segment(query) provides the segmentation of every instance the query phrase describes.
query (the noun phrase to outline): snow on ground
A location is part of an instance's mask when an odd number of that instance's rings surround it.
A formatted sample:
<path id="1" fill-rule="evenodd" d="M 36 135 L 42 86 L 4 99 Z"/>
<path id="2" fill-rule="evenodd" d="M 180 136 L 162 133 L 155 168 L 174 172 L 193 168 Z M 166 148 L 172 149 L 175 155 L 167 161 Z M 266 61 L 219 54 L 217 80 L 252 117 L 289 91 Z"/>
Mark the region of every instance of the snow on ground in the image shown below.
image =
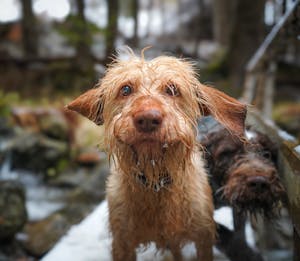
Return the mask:
<path id="1" fill-rule="evenodd" d="M 111 250 L 111 236 L 108 229 L 108 213 L 107 202 L 103 201 L 88 217 L 79 224 L 73 226 L 65 236 L 61 238 L 59 242 L 54 247 L 41 261 L 110 261 L 112 260 L 110 252 Z M 157 251 L 153 243 L 146 251 L 137 251 L 138 255 L 137 261 L 159 261 L 171 256 L 171 255 L 167 250 L 163 255 Z M 222 224 L 231 229 L 233 228 L 232 211 L 229 207 L 224 207 L 215 211 L 214 217 L 217 222 Z M 184 247 L 183 252 L 184 257 L 189 260 L 194 256 L 196 252 L 194 244 L 190 244 Z M 251 228 L 249 233 L 250 225 L 246 231 L 252 243 L 254 242 Z M 221 258 L 220 253 L 215 250 L 215 255 Z"/>

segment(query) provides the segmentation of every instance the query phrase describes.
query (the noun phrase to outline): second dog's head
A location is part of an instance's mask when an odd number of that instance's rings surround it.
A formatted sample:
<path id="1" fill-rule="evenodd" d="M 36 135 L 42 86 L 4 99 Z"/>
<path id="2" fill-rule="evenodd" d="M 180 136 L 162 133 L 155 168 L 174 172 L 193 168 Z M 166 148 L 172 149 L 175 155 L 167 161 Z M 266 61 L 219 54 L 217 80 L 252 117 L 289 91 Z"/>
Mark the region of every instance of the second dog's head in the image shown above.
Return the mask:
<path id="1" fill-rule="evenodd" d="M 117 60 L 110 65 L 105 75 L 96 87 L 81 95 L 67 106 L 70 109 L 76 111 L 85 116 L 99 125 L 104 124 L 105 128 L 105 139 L 108 152 L 119 160 L 128 162 L 121 167 L 126 168 L 134 161 L 139 163 L 152 160 L 152 166 L 162 160 L 172 160 L 175 166 L 184 159 L 186 154 L 195 148 L 196 140 L 196 120 L 202 115 L 210 114 L 237 135 L 242 135 L 246 110 L 245 105 L 217 90 L 200 84 L 192 64 L 184 60 L 166 56 L 162 56 L 149 61 L 132 55 L 130 59 L 126 61 Z"/>
<path id="2" fill-rule="evenodd" d="M 267 136 L 255 130 L 247 131 L 251 136 L 247 142 L 243 143 L 221 126 L 218 131 L 211 133 L 204 139 L 203 144 L 207 150 L 206 157 L 209 165 L 212 181 L 218 184 L 221 188 L 215 195 L 217 202 L 223 198 L 231 205 L 242 212 L 250 212 L 251 214 L 262 213 L 267 217 L 271 217 L 275 215 L 280 202 L 283 198 L 284 194 L 284 188 L 280 181 L 279 175 L 277 169 L 276 163 L 277 159 L 277 147 Z"/>

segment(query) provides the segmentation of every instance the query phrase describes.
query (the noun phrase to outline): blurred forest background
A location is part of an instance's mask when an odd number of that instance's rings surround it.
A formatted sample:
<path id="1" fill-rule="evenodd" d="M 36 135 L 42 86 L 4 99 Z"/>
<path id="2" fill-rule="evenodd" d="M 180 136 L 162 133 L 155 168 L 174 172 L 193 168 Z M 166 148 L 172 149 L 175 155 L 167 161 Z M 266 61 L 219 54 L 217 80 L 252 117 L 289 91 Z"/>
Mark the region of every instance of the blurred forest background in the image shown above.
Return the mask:
<path id="1" fill-rule="evenodd" d="M 273 27 L 294 2 L 293 0 L 260 0 L 248 1 L 230 0 L 226 1 L 216 0 L 127 0 L 123 1 L 113 0 L 63 0 L 59 1 L 41 0 L 1 0 L 0 23 L 0 89 L 3 93 L 12 92 L 24 102 L 24 99 L 35 100 L 35 97 L 57 101 L 66 94 L 75 93 L 91 87 L 103 73 L 106 65 L 118 48 L 127 44 L 138 53 L 146 46 L 153 46 L 146 54 L 149 58 L 164 53 L 191 58 L 196 61 L 200 69 L 201 81 L 210 83 L 235 96 L 240 96 L 243 91 L 247 63 Z M 297 85 L 300 81 L 298 72 L 299 66 L 299 19 L 295 18 L 288 30 L 284 30 L 281 39 L 273 46 L 268 58 L 276 63 L 276 85 L 279 89 L 273 96 L 287 102 L 300 100 Z M 288 109 L 280 107 L 275 113 L 275 118 L 281 123 L 280 115 Z M 299 107 L 287 108 L 299 112 Z M 291 131 L 295 133 L 294 126 Z"/>
<path id="2" fill-rule="evenodd" d="M 160 0 L 0 0 L 0 218 L 0 243 L 0 260 L 13 257 L 41 258 L 72 224 L 79 222 L 104 196 L 104 185 L 107 172 L 104 154 L 95 148 L 95 143 L 101 139 L 101 130 L 73 114 L 64 111 L 63 107 L 74 97 L 93 86 L 105 72 L 105 67 L 117 50 L 128 44 L 138 55 L 144 47 L 152 46 L 145 54 L 147 58 L 167 54 L 193 59 L 199 68 L 201 82 L 211 84 L 231 95 L 238 97 L 245 95 L 249 69 L 249 62 L 268 34 L 297 1 L 291 0 Z M 296 136 L 300 137 L 300 8 L 298 4 L 287 26 L 282 29 L 264 55 L 259 67 L 251 71 L 262 83 L 256 99 L 250 99 L 256 105 L 268 104 L 266 115 L 276 121 L 279 126 Z M 7 194 L 15 195 L 11 202 L 1 200 Z M 289 244 L 282 241 L 282 245 L 276 247 L 287 248 Z M 264 88 L 271 82 L 271 89 Z"/>

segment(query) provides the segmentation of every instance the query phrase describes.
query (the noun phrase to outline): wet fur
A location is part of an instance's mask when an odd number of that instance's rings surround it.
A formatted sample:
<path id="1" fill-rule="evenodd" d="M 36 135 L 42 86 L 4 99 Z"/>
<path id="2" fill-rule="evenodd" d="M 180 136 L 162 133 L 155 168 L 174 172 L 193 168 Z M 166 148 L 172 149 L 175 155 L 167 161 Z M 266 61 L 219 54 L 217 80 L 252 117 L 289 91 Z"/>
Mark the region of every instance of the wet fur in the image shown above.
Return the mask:
<path id="1" fill-rule="evenodd" d="M 219 130 L 209 133 L 206 138 L 202 140 L 202 144 L 205 148 L 207 153 L 205 154 L 211 174 L 211 180 L 214 185 L 215 201 L 218 205 L 231 205 L 243 215 L 248 212 L 253 215 L 262 214 L 266 217 L 271 218 L 277 215 L 280 203 L 284 195 L 284 188 L 279 178 L 277 167 L 277 149 L 275 144 L 266 136 L 254 130 L 255 136 L 246 142 L 243 142 L 230 134 L 226 129 L 219 125 Z M 255 193 L 247 187 L 247 180 L 253 176 L 265 177 L 268 182 L 268 187 L 261 193 Z"/>
<path id="2" fill-rule="evenodd" d="M 74 110 L 89 118 L 97 124 L 104 124 L 105 130 L 105 146 L 111 162 L 111 174 L 108 179 L 107 186 L 107 193 L 110 227 L 113 237 L 112 255 L 115 261 L 125 261 L 135 260 L 135 250 L 141 244 L 146 245 L 153 240 L 160 249 L 170 248 L 175 260 L 181 260 L 180 248 L 189 241 L 194 241 L 197 248 L 198 261 L 212 261 L 212 247 L 215 235 L 215 224 L 213 220 L 213 204 L 212 195 L 203 163 L 201 152 L 196 140 L 197 126 L 196 120 L 204 114 L 211 114 L 237 135 L 242 135 L 246 110 L 245 105 L 214 89 L 200 84 L 192 64 L 186 60 L 163 56 L 147 61 L 143 57 L 139 58 L 131 54 L 130 59 L 126 61 L 116 60 L 108 69 L 104 77 L 95 88 L 85 93 L 68 105 L 69 109 Z M 155 132 L 145 134 L 137 131 L 133 123 L 133 119 L 138 112 L 154 108 L 160 111 L 163 116 L 162 126 Z M 166 174 L 171 180 L 171 184 L 158 191 L 152 190 L 152 185 L 160 181 Z M 133 93 L 127 97 L 120 96 L 120 88 L 125 85 L 133 87 Z M 179 92 L 179 96 L 170 96 L 165 91 L 171 85 L 176 86 Z M 141 172 L 147 180 L 147 185 L 141 183 L 138 177 Z"/>

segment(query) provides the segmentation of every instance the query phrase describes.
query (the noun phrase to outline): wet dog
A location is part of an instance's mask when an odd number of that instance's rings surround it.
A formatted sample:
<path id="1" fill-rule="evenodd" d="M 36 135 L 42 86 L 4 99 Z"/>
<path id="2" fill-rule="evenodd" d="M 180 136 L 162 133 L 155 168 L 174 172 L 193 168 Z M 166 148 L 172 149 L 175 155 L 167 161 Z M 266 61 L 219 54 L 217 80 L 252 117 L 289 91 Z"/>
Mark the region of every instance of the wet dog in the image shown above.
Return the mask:
<path id="1" fill-rule="evenodd" d="M 244 228 L 247 214 L 254 215 L 261 214 L 267 218 L 271 218 L 277 215 L 280 203 L 284 196 L 284 188 L 280 181 L 277 169 L 277 147 L 267 136 L 253 129 L 246 131 L 247 140 L 242 140 L 232 134 L 225 128 L 210 117 L 202 121 L 201 127 L 203 135 L 200 136 L 200 141 L 205 149 L 205 156 L 210 176 L 210 182 L 213 189 L 214 201 L 217 208 L 223 206 L 228 205 L 233 207 L 235 231 L 231 231 L 222 225 L 218 225 L 218 232 L 219 236 L 217 245 L 230 259 L 235 261 L 246 260 L 262 260 L 261 256 L 248 246 L 245 239 Z"/>
<path id="2" fill-rule="evenodd" d="M 99 125 L 104 124 L 105 132 L 105 144 L 111 165 L 111 172 L 107 184 L 107 193 L 110 227 L 113 236 L 112 255 L 115 261 L 130 261 L 136 259 L 136 248 L 154 241 L 159 249 L 170 249 L 175 260 L 182 260 L 181 249 L 187 242 L 194 241 L 197 249 L 197 260 L 211 261 L 215 234 L 215 224 L 213 220 L 213 199 L 202 157 L 196 138 L 197 128 L 197 119 L 204 115 L 210 114 L 237 135 L 243 135 L 246 110 L 245 105 L 217 90 L 206 86 L 199 82 L 192 64 L 185 60 L 172 57 L 162 56 L 149 61 L 132 55 L 127 61 L 116 60 L 109 67 L 104 77 L 95 88 L 88 91 L 69 104 L 68 108 L 82 114 Z"/>

